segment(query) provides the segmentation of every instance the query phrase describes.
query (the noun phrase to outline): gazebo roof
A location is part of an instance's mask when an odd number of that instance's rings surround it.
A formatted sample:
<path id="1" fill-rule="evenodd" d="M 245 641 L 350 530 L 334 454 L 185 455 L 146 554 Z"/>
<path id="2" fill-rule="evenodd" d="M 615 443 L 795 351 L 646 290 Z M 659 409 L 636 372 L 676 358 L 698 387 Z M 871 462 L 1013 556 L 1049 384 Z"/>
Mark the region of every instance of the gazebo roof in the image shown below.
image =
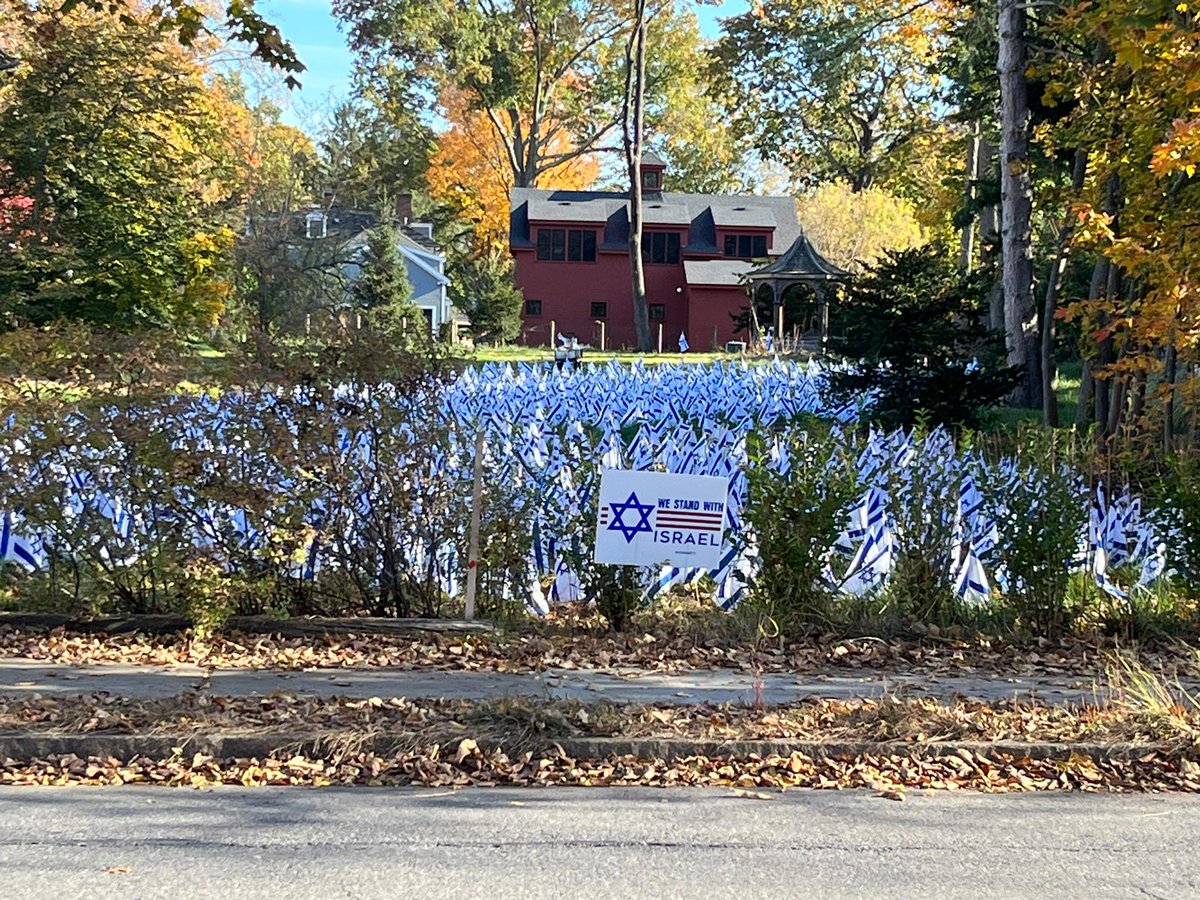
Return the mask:
<path id="1" fill-rule="evenodd" d="M 839 281 L 849 280 L 853 274 L 833 264 L 823 257 L 802 231 L 786 252 L 772 263 L 747 273 L 746 278 L 750 280 Z"/>

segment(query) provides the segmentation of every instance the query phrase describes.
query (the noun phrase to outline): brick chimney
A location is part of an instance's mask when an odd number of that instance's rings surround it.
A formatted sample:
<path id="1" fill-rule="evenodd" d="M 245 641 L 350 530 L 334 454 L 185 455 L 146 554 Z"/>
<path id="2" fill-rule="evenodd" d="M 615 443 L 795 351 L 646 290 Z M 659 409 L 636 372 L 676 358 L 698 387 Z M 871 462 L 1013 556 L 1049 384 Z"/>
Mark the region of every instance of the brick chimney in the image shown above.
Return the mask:
<path id="1" fill-rule="evenodd" d="M 413 217 L 412 197 L 411 193 L 404 193 L 396 196 L 395 201 L 395 219 L 402 225 L 409 224 Z"/>

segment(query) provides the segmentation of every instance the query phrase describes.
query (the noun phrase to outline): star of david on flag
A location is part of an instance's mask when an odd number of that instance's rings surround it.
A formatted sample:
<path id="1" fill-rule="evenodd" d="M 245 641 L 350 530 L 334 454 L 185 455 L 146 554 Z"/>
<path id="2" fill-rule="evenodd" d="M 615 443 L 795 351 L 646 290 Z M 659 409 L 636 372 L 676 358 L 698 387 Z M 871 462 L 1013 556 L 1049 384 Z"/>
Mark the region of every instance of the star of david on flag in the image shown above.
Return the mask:
<path id="1" fill-rule="evenodd" d="M 627 543 L 631 543 L 639 533 L 649 533 L 653 531 L 650 521 L 650 517 L 655 507 L 650 504 L 641 504 L 635 492 L 631 492 L 628 498 L 622 503 L 611 503 L 610 507 L 613 517 L 606 530 L 619 531 L 625 538 Z M 636 516 L 637 520 L 631 524 L 625 517 L 631 515 Z"/>

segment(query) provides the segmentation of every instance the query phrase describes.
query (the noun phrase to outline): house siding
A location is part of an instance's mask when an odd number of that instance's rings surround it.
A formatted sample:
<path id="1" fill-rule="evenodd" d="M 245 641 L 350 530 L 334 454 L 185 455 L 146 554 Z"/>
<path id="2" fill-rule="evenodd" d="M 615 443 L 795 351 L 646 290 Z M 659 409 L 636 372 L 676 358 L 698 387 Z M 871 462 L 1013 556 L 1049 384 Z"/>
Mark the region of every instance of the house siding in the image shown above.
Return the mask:
<path id="1" fill-rule="evenodd" d="M 592 303 L 607 304 L 604 333 L 606 350 L 636 347 L 634 325 L 626 205 L 623 194 L 592 192 L 564 192 L 515 189 L 512 195 L 510 249 L 515 261 L 516 282 L 525 299 L 539 301 L 540 315 L 524 315 L 518 340 L 525 345 L 542 346 L 552 344 L 551 323 L 559 333 L 598 347 L 601 332 L 592 313 Z M 664 307 L 664 319 L 650 321 L 655 339 L 661 324 L 664 349 L 673 349 L 684 331 L 692 348 L 707 350 L 718 346 L 744 335 L 735 335 L 733 319 L 749 305 L 741 284 L 689 284 L 684 261 L 724 259 L 723 246 L 725 235 L 764 234 L 768 255 L 775 256 L 800 233 L 792 199 L 664 194 L 650 207 L 643 233 L 672 232 L 680 234 L 681 255 L 678 263 L 644 264 L 647 303 Z M 544 260 L 537 258 L 537 235 L 542 228 L 566 229 L 591 228 L 597 232 L 597 249 L 595 261 Z M 713 210 L 717 209 L 730 224 L 715 225 Z M 691 222 L 669 221 L 669 216 L 685 212 Z M 748 221 L 756 214 L 763 222 Z"/>
<path id="2" fill-rule="evenodd" d="M 599 338 L 599 329 L 591 315 L 591 303 L 607 303 L 605 338 L 608 348 L 635 347 L 633 315 L 631 269 L 628 254 L 600 251 L 595 262 L 554 262 L 537 260 L 535 251 L 524 250 L 515 252 L 517 284 L 526 298 L 542 301 L 542 316 L 524 318 L 520 341 L 528 345 L 546 345 L 550 343 L 549 327 L 552 320 L 558 332 L 596 346 Z M 647 302 L 664 305 L 664 344 L 669 345 L 672 333 L 676 339 L 687 321 L 686 282 L 682 265 L 647 265 L 645 269 Z"/>

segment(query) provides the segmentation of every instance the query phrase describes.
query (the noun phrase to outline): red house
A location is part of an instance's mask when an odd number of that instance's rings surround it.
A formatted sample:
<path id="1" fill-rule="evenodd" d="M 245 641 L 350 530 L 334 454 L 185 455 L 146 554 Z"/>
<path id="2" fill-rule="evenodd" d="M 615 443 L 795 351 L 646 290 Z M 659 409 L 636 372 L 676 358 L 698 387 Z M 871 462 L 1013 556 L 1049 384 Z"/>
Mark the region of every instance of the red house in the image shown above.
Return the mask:
<path id="1" fill-rule="evenodd" d="M 734 337 L 734 318 L 749 306 L 742 274 L 782 254 L 801 233 L 794 200 L 789 197 L 731 196 L 676 193 L 665 190 L 665 163 L 649 151 L 643 155 L 641 174 L 644 191 L 643 261 L 651 327 L 663 326 L 664 346 L 674 348 L 682 331 L 693 349 L 717 349 Z M 629 206 L 626 192 L 563 191 L 516 188 L 510 194 L 510 248 L 515 260 L 516 280 L 526 299 L 520 341 L 530 346 L 551 344 L 551 322 L 558 332 L 596 346 L 603 321 L 606 347 L 618 348 L 635 346 L 629 252 Z"/>

